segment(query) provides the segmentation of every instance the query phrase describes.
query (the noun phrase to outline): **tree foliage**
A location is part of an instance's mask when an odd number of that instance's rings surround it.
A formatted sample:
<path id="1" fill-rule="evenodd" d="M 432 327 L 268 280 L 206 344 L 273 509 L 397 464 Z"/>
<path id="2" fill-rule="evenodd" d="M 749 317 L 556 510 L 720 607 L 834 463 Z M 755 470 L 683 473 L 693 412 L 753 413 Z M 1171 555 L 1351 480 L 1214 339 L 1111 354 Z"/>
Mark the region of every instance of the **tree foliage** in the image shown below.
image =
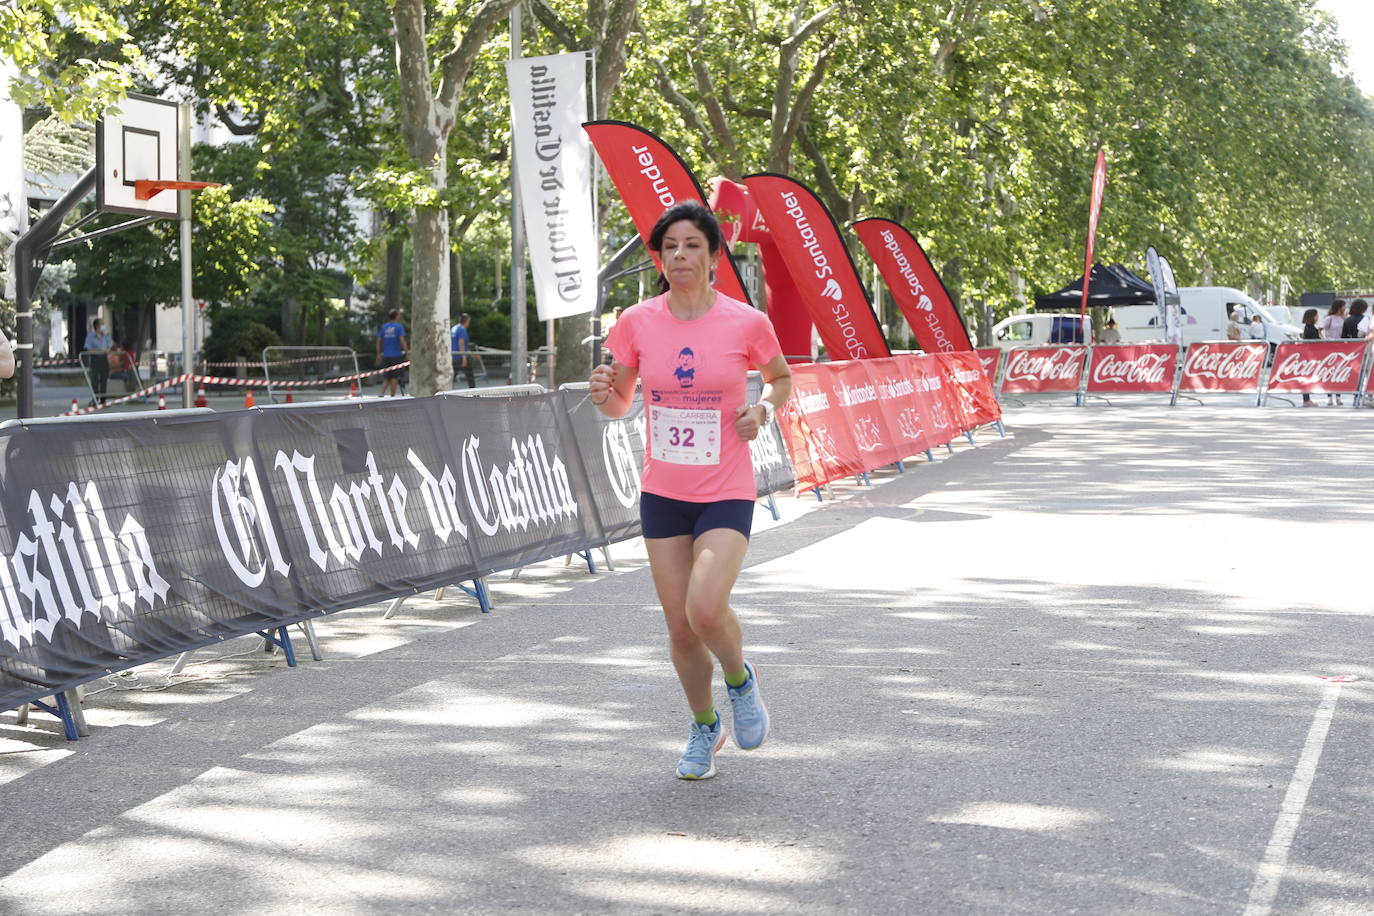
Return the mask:
<path id="1" fill-rule="evenodd" d="M 1374 286 L 1374 108 L 1345 73 L 1345 50 L 1312 0 L 1122 0 L 1102 4 L 1071 0 L 728 0 L 654 4 L 625 0 L 525 0 L 525 54 L 594 50 L 597 115 L 635 121 L 667 138 L 703 179 L 766 170 L 788 171 L 815 188 L 842 222 L 870 214 L 898 218 L 916 233 L 967 307 L 982 301 L 1010 311 L 1021 297 L 1057 287 L 1081 270 L 1091 166 L 1099 147 L 1108 153 L 1108 185 L 1097 245 L 1100 259 L 1139 267 L 1148 244 L 1170 258 L 1182 283 L 1208 282 L 1270 290 L 1285 276 L 1296 289 Z M 190 86 L 205 111 L 251 140 L 203 161 L 239 188 L 273 203 L 273 255 L 253 283 L 283 300 L 280 331 L 289 340 L 333 307 L 339 266 L 362 278 L 376 272 L 378 243 L 347 211 L 350 198 L 363 197 L 384 213 L 401 214 L 382 241 L 411 246 L 418 380 L 445 378 L 443 331 L 463 301 L 504 302 L 509 139 L 504 18 L 517 0 L 277 2 L 228 0 L 211 9 L 191 0 L 116 0 L 97 6 L 69 0 L 21 0 L 20 49 L 51 92 L 91 48 L 137 49 L 88 59 L 156 62 L 152 90 Z M 66 38 L 53 31 L 57 9 L 78 10 L 99 28 Z M 602 213 L 604 238 L 621 240 L 629 227 L 611 200 Z"/>

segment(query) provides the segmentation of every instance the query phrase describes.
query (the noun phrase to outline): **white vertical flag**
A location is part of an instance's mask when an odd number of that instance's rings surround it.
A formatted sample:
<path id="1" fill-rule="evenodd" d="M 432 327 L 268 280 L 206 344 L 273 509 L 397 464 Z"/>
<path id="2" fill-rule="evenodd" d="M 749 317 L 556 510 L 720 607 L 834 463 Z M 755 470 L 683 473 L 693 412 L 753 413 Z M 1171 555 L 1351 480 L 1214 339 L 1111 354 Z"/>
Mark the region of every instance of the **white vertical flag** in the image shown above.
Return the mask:
<path id="1" fill-rule="evenodd" d="M 510 60 L 506 64 L 511 93 L 514 163 L 520 194 L 540 321 L 591 312 L 597 305 L 598 250 L 592 206 L 590 141 L 580 125 L 587 120 L 586 91 L 586 52 Z"/>
<path id="2" fill-rule="evenodd" d="M 15 281 L 13 259 L 13 243 L 27 228 L 27 199 L 23 161 L 23 111 L 10 97 L 10 82 L 15 74 L 12 62 L 0 56 L 0 252 L 4 252 L 3 265 L 5 277 L 4 294 L 7 299 L 15 299 Z"/>

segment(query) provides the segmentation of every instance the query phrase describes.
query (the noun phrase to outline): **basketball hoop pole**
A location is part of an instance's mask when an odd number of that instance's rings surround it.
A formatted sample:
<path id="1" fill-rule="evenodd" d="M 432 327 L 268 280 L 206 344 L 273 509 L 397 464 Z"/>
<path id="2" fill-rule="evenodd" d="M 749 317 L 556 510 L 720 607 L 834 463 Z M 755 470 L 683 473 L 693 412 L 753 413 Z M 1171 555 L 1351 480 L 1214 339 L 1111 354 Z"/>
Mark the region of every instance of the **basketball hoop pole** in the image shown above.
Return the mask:
<path id="1" fill-rule="evenodd" d="M 183 352 L 183 373 L 188 375 L 183 390 L 183 408 L 193 407 L 193 383 L 190 376 L 194 371 L 193 361 L 194 351 L 194 304 L 192 288 L 192 209 L 190 185 L 191 161 L 190 123 L 191 111 L 189 103 L 184 102 L 179 105 L 178 174 L 179 181 L 175 185 L 183 186 L 177 192 L 179 206 Z"/>

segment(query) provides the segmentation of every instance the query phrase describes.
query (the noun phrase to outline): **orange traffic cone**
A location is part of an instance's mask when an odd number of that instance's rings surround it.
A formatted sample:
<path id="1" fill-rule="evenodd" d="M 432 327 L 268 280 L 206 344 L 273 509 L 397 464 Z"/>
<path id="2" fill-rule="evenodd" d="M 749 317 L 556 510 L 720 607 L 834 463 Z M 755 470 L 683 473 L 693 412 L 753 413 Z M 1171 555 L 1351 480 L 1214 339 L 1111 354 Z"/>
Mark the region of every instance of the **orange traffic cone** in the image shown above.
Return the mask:
<path id="1" fill-rule="evenodd" d="M 158 404 L 157 408 L 159 411 L 167 409 L 166 405 L 165 394 L 160 393 L 158 397 Z"/>
<path id="2" fill-rule="evenodd" d="M 198 387 L 196 396 L 194 402 L 195 407 L 208 407 L 208 401 L 204 387 L 203 386 Z"/>
<path id="3" fill-rule="evenodd" d="M 294 399 L 293 394 L 289 389 L 285 395 L 285 403 L 289 404 L 294 403 Z"/>
<path id="4" fill-rule="evenodd" d="M 255 406 L 254 396 L 251 389 L 247 389 L 244 404 L 244 408 L 251 408 Z"/>
<path id="5" fill-rule="evenodd" d="M 359 390 L 357 382 L 355 381 L 350 383 L 349 398 L 355 398 L 359 397 Z"/>

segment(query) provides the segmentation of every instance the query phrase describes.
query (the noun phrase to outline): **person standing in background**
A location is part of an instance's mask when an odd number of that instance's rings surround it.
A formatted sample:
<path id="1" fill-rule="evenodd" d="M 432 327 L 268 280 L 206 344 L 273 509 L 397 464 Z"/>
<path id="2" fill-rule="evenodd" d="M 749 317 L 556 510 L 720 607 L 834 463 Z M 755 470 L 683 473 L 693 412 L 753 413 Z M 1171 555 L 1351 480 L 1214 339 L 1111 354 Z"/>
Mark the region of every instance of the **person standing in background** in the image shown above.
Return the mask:
<path id="1" fill-rule="evenodd" d="M 1315 340 L 1320 339 L 1320 331 L 1317 324 L 1318 314 L 1318 309 L 1308 309 L 1303 313 L 1302 339 L 1307 340 Z M 1303 407 L 1317 407 L 1310 394 L 1303 392 Z"/>
<path id="2" fill-rule="evenodd" d="M 1331 306 L 1327 314 L 1322 320 L 1319 326 L 1323 338 L 1330 340 L 1340 339 L 1346 314 L 1346 302 L 1342 299 L 1336 299 Z M 1340 395 L 1327 394 L 1327 406 L 1342 406 L 1343 402 Z"/>
<path id="3" fill-rule="evenodd" d="M 1341 337 L 1345 339 L 1355 339 L 1364 337 L 1369 332 L 1370 320 L 1367 314 L 1368 304 L 1364 299 L 1358 299 L 1351 303 L 1348 315 L 1343 322 Z"/>
<path id="4" fill-rule="evenodd" d="M 388 395 L 388 391 L 395 396 L 400 394 L 402 368 L 392 368 L 408 359 L 408 344 L 405 327 L 399 320 L 400 310 L 392 310 L 388 316 L 389 320 L 380 327 L 377 337 L 377 362 L 386 370 L 381 391 L 379 396 L 384 397 Z"/>
<path id="5" fill-rule="evenodd" d="M 469 313 L 461 313 L 457 324 L 451 329 L 451 355 L 453 363 L 453 375 L 455 386 L 460 370 L 464 375 L 470 389 L 477 387 L 475 381 L 472 359 L 470 353 L 472 349 L 469 328 L 471 319 Z"/>
<path id="6" fill-rule="evenodd" d="M 113 342 L 111 336 L 105 331 L 103 320 L 98 317 L 92 321 L 92 330 L 87 334 L 83 347 L 87 372 L 93 396 L 90 402 L 91 407 L 104 402 L 109 374 L 108 354 Z"/>

